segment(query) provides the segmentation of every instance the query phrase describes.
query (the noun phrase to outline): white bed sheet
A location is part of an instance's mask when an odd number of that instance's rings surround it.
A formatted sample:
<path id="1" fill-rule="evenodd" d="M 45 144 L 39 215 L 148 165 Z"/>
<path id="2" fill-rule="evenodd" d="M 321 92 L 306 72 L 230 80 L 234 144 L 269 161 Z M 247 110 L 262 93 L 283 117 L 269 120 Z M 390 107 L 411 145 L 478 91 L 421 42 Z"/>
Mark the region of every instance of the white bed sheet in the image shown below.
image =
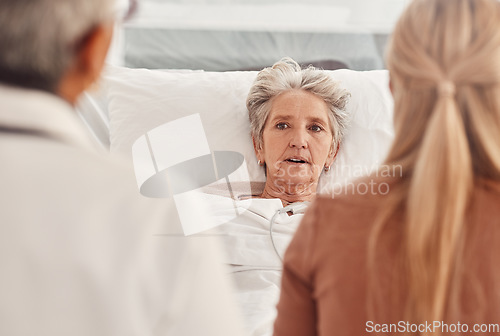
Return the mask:
<path id="1" fill-rule="evenodd" d="M 246 329 L 250 336 L 272 336 L 273 324 L 276 314 L 276 306 L 280 293 L 282 258 L 304 214 L 287 215 L 287 213 L 279 214 L 275 217 L 273 228 L 273 238 L 277 251 L 275 251 L 270 236 L 270 221 L 279 209 L 283 207 L 280 199 L 260 199 L 254 198 L 235 202 L 240 215 L 212 230 L 206 232 L 203 234 L 218 234 L 226 252 L 226 262 L 229 267 L 236 290 L 235 295 L 244 319 Z M 228 208 L 226 213 L 233 213 L 233 209 Z M 221 216 L 228 215 L 224 212 L 220 212 Z"/>

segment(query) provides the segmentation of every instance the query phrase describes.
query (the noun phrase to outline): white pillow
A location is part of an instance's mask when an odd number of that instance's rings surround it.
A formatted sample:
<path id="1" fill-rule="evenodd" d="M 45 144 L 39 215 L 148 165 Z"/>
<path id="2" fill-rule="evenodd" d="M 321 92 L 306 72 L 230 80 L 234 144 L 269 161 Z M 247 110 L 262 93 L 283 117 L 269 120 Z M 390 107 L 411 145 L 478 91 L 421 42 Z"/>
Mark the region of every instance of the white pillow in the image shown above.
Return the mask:
<path id="1" fill-rule="evenodd" d="M 131 157 L 134 142 L 149 131 L 168 122 L 194 114 L 199 114 L 209 147 L 211 151 L 233 151 L 243 154 L 248 170 L 250 181 L 265 181 L 264 169 L 258 166 L 251 141 L 248 114 L 245 105 L 246 96 L 257 72 L 231 72 L 167 71 L 108 67 L 103 77 L 103 84 L 107 97 L 110 122 L 110 151 Z M 392 100 L 388 87 L 388 74 L 386 70 L 366 71 L 337 70 L 327 72 L 352 94 L 346 110 L 351 117 L 351 123 L 338 156 L 330 172 L 321 176 L 320 189 L 322 193 L 330 192 L 336 183 L 343 183 L 370 171 L 383 161 L 393 138 L 392 113 Z"/>

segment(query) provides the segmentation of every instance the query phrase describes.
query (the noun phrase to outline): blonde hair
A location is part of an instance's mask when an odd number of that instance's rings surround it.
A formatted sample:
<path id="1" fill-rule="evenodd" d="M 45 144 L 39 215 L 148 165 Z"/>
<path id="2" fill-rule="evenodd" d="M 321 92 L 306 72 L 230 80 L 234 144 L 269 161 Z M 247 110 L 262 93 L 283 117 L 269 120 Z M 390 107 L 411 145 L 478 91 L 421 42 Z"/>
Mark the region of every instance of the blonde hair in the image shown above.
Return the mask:
<path id="1" fill-rule="evenodd" d="M 285 57 L 270 67 L 264 69 L 259 72 L 249 92 L 246 103 L 249 115 L 251 130 L 251 134 L 255 140 L 258 147 L 262 147 L 262 138 L 264 127 L 270 112 L 273 98 L 285 92 L 296 89 L 311 92 L 323 100 L 327 105 L 329 112 L 328 116 L 333 137 L 333 145 L 334 149 L 342 140 L 348 120 L 345 109 L 350 94 L 344 89 L 326 72 L 310 66 L 304 69 L 291 58 Z"/>
<path id="2" fill-rule="evenodd" d="M 469 226 L 465 219 L 467 207 L 470 203 L 472 187 L 477 178 L 500 179 L 500 4 L 497 0 L 413 0 L 396 25 L 387 53 L 387 63 L 393 88 L 395 115 L 394 120 L 396 137 L 386 163 L 403 166 L 404 178 L 388 197 L 388 207 L 380 221 L 370 247 L 372 252 L 388 218 L 401 209 L 405 209 L 403 251 L 403 276 L 409 287 L 406 314 L 409 320 L 416 322 L 438 321 L 455 316 L 458 312 L 462 270 L 461 265 Z"/>

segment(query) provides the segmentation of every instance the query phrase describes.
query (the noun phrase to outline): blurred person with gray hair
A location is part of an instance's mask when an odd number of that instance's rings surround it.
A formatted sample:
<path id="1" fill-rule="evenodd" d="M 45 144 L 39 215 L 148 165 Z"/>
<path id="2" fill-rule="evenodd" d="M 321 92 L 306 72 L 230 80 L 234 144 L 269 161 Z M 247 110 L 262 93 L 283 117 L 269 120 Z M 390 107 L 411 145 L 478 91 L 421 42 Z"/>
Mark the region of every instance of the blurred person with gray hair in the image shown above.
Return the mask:
<path id="1" fill-rule="evenodd" d="M 205 335 L 240 335 L 239 324 L 229 291 L 230 286 L 221 269 L 218 247 L 209 241 L 197 241 L 157 235 L 168 230 L 173 216 L 166 211 L 164 201 L 147 199 L 139 195 L 133 173 L 97 150 L 72 109 L 80 94 L 97 80 L 103 67 L 116 19 L 114 1 L 108 0 L 0 0 L 0 187 L 0 298 L 0 335 Z"/>

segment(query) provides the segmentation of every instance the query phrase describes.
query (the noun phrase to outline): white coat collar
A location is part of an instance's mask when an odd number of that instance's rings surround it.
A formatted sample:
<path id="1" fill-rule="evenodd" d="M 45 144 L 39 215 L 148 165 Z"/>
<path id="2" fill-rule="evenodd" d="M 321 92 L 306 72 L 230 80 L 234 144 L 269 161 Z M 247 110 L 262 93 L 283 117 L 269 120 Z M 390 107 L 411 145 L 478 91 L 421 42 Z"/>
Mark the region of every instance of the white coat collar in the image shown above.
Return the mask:
<path id="1" fill-rule="evenodd" d="M 0 127 L 6 129 L 11 129 L 14 133 L 17 129 L 24 133 L 33 135 L 52 138 L 57 141 L 92 150 L 97 150 L 96 144 L 92 140 L 84 128 L 81 120 L 79 120 L 72 106 L 67 102 L 61 98 L 53 94 L 47 92 L 36 90 L 13 87 L 0 84 Z"/>

